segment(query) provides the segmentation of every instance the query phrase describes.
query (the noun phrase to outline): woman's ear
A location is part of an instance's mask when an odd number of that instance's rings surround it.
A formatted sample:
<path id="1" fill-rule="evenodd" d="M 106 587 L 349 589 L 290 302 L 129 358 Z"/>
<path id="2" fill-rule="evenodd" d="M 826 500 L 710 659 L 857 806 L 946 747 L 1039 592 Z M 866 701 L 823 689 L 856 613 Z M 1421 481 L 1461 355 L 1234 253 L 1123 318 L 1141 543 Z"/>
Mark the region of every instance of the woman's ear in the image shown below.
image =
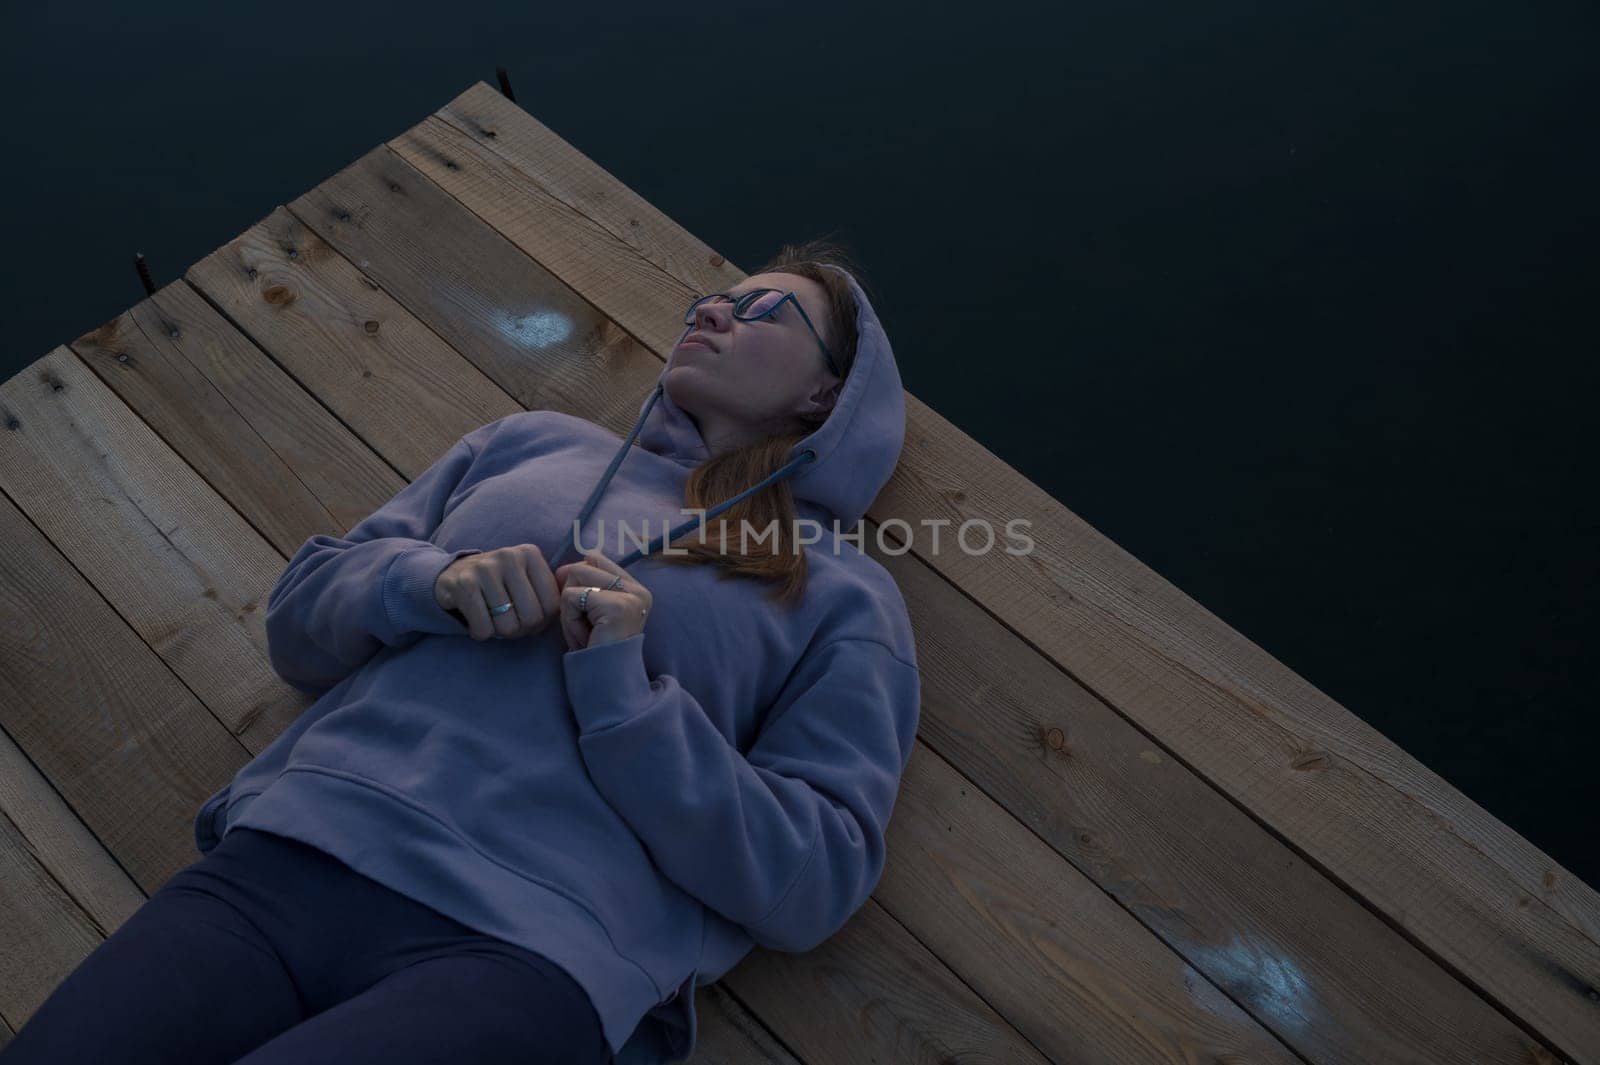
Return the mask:
<path id="1" fill-rule="evenodd" d="M 844 378 L 818 385 L 807 399 L 800 412 L 802 417 L 825 418 L 832 410 L 836 403 L 845 383 Z"/>

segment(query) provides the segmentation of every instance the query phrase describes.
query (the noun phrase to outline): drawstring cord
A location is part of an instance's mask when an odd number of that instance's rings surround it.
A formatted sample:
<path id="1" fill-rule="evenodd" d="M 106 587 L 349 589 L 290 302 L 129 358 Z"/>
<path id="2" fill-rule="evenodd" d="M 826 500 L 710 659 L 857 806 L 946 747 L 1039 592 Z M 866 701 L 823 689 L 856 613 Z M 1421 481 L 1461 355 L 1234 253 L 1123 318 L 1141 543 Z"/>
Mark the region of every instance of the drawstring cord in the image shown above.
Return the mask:
<path id="1" fill-rule="evenodd" d="M 816 452 L 807 447 L 792 460 L 761 481 L 707 511 L 703 517 L 691 517 L 676 528 L 654 540 L 645 548 L 638 548 L 617 562 L 624 569 L 640 558 L 652 553 L 696 526 L 724 512 L 748 496 L 778 481 L 793 475 L 801 466 L 816 461 Z M 586 521 L 638 435 L 649 413 L 664 390 L 664 384 L 658 382 L 648 402 L 602 477 L 597 483 L 574 522 L 570 525 L 550 564 L 555 569 L 571 548 L 578 528 Z"/>

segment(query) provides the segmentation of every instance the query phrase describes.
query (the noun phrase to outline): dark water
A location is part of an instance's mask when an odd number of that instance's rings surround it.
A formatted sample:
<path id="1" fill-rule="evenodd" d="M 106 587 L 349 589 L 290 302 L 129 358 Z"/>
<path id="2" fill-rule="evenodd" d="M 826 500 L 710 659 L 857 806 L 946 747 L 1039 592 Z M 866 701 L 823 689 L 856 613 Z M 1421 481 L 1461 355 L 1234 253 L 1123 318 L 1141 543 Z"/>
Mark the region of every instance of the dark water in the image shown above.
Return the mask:
<path id="1" fill-rule="evenodd" d="M 1145 3 L 1121 1 L 1089 9 L 825 5 L 727 10 L 608 4 L 603 23 L 587 11 L 516 3 L 447 10 L 434 5 L 9 5 L 4 17 L 7 375 L 137 302 L 136 249 L 165 284 L 202 256 L 505 64 L 519 104 L 746 271 L 786 241 L 829 233 L 849 243 L 875 289 L 909 389 L 1065 504 L 1591 884 L 1600 885 L 1595 827 L 1597 515 L 1591 409 L 1596 395 L 1600 158 L 1595 135 L 1597 13 L 1593 3 Z"/>

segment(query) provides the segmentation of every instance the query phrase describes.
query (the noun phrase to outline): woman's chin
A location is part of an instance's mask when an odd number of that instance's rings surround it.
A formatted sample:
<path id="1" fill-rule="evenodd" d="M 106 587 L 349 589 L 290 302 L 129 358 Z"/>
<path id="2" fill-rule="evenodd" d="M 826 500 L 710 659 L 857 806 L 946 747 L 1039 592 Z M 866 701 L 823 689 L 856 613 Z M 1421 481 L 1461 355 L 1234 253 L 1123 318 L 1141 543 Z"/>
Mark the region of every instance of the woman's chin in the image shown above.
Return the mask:
<path id="1" fill-rule="evenodd" d="M 714 389 L 715 376 L 705 372 L 705 367 L 689 364 L 675 364 L 668 369 L 663 381 L 663 390 L 680 409 L 690 412 L 696 411 L 707 405 L 709 395 Z"/>

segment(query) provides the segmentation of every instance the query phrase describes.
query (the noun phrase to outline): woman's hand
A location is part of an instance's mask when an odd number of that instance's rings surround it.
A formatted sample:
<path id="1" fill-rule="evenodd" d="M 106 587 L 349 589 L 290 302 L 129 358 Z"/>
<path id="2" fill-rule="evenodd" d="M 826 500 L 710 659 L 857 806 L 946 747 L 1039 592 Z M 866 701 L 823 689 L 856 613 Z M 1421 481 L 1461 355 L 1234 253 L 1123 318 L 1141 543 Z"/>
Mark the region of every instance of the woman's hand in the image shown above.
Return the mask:
<path id="1" fill-rule="evenodd" d="M 554 569 L 554 575 L 560 590 L 560 614 L 563 632 L 570 651 L 623 640 L 642 632 L 652 600 L 651 592 L 613 561 L 596 550 L 586 554 L 583 560 L 565 564 Z M 588 595 L 586 611 L 578 608 L 579 599 L 586 588 L 594 588 Z M 619 576 L 622 581 L 611 588 Z"/>
<path id="2" fill-rule="evenodd" d="M 560 612 L 559 587 L 538 546 L 525 543 L 462 557 L 444 569 L 434 584 L 434 599 L 442 608 L 460 612 L 473 640 L 482 641 L 494 637 L 513 639 L 543 631 Z M 489 607 L 512 602 L 514 610 L 491 616 Z"/>

